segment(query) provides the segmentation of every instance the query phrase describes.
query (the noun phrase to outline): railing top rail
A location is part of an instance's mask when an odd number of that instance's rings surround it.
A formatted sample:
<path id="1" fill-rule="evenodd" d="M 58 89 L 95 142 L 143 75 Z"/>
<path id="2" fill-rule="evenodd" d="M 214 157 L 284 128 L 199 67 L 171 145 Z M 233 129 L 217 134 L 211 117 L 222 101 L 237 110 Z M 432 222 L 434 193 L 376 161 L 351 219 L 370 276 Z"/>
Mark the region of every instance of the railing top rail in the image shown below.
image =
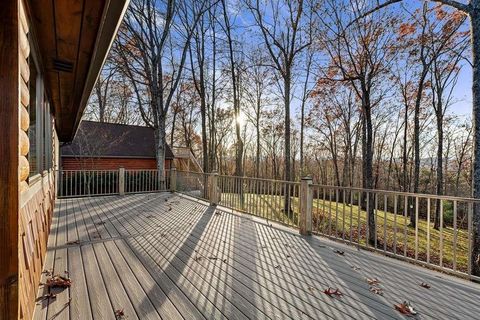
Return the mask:
<path id="1" fill-rule="evenodd" d="M 157 169 L 125 169 L 125 171 L 160 171 Z M 164 171 L 170 171 L 170 169 L 164 169 Z"/>
<path id="2" fill-rule="evenodd" d="M 218 175 L 218 177 L 234 178 L 243 179 L 253 180 L 270 182 L 275 183 L 279 183 L 296 184 L 300 185 L 300 182 L 298 181 L 277 180 L 274 179 L 260 178 L 244 176 L 242 178 L 241 176 L 229 175 Z"/>
<path id="3" fill-rule="evenodd" d="M 314 187 L 328 189 L 333 189 L 349 191 L 353 191 L 369 193 L 373 193 L 390 194 L 399 196 L 403 196 L 425 198 L 436 199 L 453 201 L 466 202 L 480 202 L 480 199 L 471 198 L 467 197 L 463 197 L 443 195 L 428 194 L 422 193 L 416 193 L 396 191 L 387 190 L 379 189 L 366 189 L 355 187 L 334 186 L 330 185 L 313 184 L 310 186 Z"/>
<path id="4" fill-rule="evenodd" d="M 469 202 L 480 203 L 480 199 L 478 199 L 467 197 L 463 197 L 443 195 L 428 194 L 422 193 L 418 193 L 395 191 L 379 189 L 365 189 L 356 187 L 334 186 L 330 185 L 312 184 L 311 186 L 315 188 L 319 188 L 340 190 L 361 192 L 370 193 L 377 193 L 401 196 L 415 197 L 424 198 L 463 202 Z M 244 179 L 262 181 L 277 183 L 300 184 L 300 182 L 296 181 L 277 180 L 273 179 L 259 178 L 243 176 L 243 177 L 232 175 L 218 175 L 218 177 L 231 178 Z M 209 175 L 214 173 L 209 173 L 195 172 L 183 170 L 176 170 L 179 172 L 202 175 Z"/>
<path id="5" fill-rule="evenodd" d="M 81 169 L 57 169 L 56 172 L 118 172 L 118 169 L 87 169 L 89 170 Z"/>

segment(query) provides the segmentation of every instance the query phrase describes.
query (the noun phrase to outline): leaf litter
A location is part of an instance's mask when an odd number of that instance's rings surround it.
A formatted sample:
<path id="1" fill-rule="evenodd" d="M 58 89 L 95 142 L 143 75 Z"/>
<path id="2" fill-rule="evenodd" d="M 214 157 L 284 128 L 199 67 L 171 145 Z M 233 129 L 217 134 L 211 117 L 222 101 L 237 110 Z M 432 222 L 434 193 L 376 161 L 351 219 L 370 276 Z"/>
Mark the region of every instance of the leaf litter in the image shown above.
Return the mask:
<path id="1" fill-rule="evenodd" d="M 394 305 L 395 309 L 404 315 L 409 316 L 413 316 L 417 314 L 417 312 L 413 307 L 408 301 L 404 301 L 403 303 Z"/>
<path id="2" fill-rule="evenodd" d="M 328 288 L 324 290 L 324 293 L 331 297 L 340 297 L 344 295 L 342 294 L 338 288 L 334 289 L 330 287 L 328 287 Z"/>

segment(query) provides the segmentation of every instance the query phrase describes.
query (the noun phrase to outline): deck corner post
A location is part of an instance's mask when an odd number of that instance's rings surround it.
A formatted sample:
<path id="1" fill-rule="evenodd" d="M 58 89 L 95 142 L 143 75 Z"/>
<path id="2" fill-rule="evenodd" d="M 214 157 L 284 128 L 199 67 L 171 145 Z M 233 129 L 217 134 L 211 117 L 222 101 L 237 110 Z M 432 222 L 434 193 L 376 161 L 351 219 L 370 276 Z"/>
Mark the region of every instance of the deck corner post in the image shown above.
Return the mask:
<path id="1" fill-rule="evenodd" d="M 215 205 L 218 203 L 217 190 L 217 183 L 218 173 L 216 172 L 212 172 L 212 173 L 208 175 L 208 183 L 209 197 L 210 203 L 211 205 Z"/>
<path id="2" fill-rule="evenodd" d="M 177 177 L 177 171 L 175 167 L 172 167 L 170 171 L 170 190 L 171 192 L 175 192 L 176 191 Z"/>
<path id="3" fill-rule="evenodd" d="M 121 167 L 119 169 L 119 177 L 118 181 L 119 185 L 118 188 L 120 196 L 121 195 L 125 195 L 125 168 Z"/>
<path id="4" fill-rule="evenodd" d="M 300 222 L 299 220 L 300 234 L 303 235 L 311 235 L 312 231 L 312 217 L 313 197 L 313 193 L 311 185 L 313 184 L 312 177 L 308 176 L 301 179 L 300 195 Z"/>

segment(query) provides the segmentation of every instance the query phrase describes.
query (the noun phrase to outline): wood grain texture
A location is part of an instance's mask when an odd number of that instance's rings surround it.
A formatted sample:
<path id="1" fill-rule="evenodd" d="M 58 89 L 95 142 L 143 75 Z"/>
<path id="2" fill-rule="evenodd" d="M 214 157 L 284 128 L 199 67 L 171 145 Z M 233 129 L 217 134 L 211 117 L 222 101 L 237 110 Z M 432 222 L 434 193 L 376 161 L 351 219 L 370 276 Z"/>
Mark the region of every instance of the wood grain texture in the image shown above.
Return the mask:
<path id="1" fill-rule="evenodd" d="M 19 151 L 21 156 L 26 156 L 29 152 L 29 146 L 30 148 L 29 142 L 29 138 L 25 131 L 24 132 L 21 128 L 19 131 Z M 21 105 L 20 108 L 23 108 Z"/>
<path id="2" fill-rule="evenodd" d="M 30 119 L 28 111 L 26 107 L 22 106 L 20 106 L 20 129 L 21 129 L 26 132 L 27 131 L 29 127 Z"/>
<path id="3" fill-rule="evenodd" d="M 51 175 L 52 179 L 46 179 L 45 183 L 25 205 L 20 209 L 19 218 L 19 236 L 20 246 L 18 254 L 19 258 L 19 297 L 20 319 L 32 319 L 35 306 L 36 295 L 39 284 L 47 250 L 47 240 L 49 235 L 55 196 L 54 181 L 52 173 Z M 41 180 L 36 183 L 44 183 Z"/>
<path id="4" fill-rule="evenodd" d="M 71 304 L 56 319 L 102 318 L 113 319 L 115 311 L 122 308 L 129 319 L 289 319 L 403 319 L 392 306 L 408 298 L 419 312 L 422 319 L 446 318 L 451 319 L 472 319 L 477 317 L 480 311 L 477 298 L 480 294 L 479 285 L 411 265 L 314 236 L 300 237 L 298 231 L 219 209 L 197 200 L 170 193 L 157 193 L 58 200 L 54 219 L 66 222 L 58 224 L 57 233 L 64 226 L 68 241 L 80 240 L 70 244 L 57 241 L 48 251 L 47 262 L 67 248 L 68 271 L 74 282 L 71 288 L 60 293 L 57 299 L 71 298 Z M 384 292 L 383 296 L 371 293 L 366 277 L 377 277 Z M 329 287 L 338 288 L 345 295 L 337 300 L 322 293 Z M 421 281 L 431 284 L 430 290 L 419 287 Z M 345 251 L 344 255 L 335 254 L 334 249 Z M 44 308 L 53 308 L 55 302 Z"/>
<path id="5" fill-rule="evenodd" d="M 29 175 L 29 163 L 26 157 L 24 156 L 20 156 L 19 159 L 19 181 L 21 182 L 26 181 Z"/>
<path id="6" fill-rule="evenodd" d="M 21 93 L 21 105 L 25 106 L 23 107 L 28 107 L 30 99 L 29 90 L 27 85 L 24 81 L 20 81 Z"/>
<path id="7" fill-rule="evenodd" d="M 0 141 L 0 199 L 0 319 L 16 319 L 18 314 L 17 302 L 18 298 L 18 207 L 19 203 L 18 184 L 18 167 L 19 95 L 19 71 L 18 66 L 19 46 L 18 1 L 4 1 L 0 7 L 0 20 L 2 24 L 0 30 Z"/>

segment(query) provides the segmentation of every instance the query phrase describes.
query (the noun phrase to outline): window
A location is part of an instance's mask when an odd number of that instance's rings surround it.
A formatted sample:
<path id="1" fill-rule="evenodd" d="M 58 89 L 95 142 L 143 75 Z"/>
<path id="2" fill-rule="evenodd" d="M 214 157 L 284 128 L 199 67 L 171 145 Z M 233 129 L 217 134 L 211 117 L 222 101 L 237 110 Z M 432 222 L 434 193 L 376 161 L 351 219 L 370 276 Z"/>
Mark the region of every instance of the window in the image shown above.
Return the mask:
<path id="1" fill-rule="evenodd" d="M 29 87 L 30 100 L 28 109 L 30 118 L 30 125 L 28 131 L 28 135 L 30 144 L 30 148 L 28 156 L 30 167 L 30 177 L 43 173 L 43 171 L 53 168 L 53 159 L 52 155 L 53 151 L 53 123 L 50 111 L 50 106 L 47 95 L 45 93 L 43 80 L 39 71 L 39 67 L 36 59 L 35 52 L 32 51 L 29 58 L 29 66 L 30 70 Z"/>
<path id="2" fill-rule="evenodd" d="M 32 55 L 29 58 L 29 66 L 30 72 L 29 85 L 29 89 L 30 99 L 28 108 L 30 119 L 30 125 L 28 130 L 28 134 L 30 146 L 28 157 L 29 162 L 30 166 L 30 177 L 31 177 L 39 173 L 37 151 L 37 92 L 38 72 L 38 67 Z"/>
<path id="3" fill-rule="evenodd" d="M 53 146 L 53 124 L 51 115 L 50 110 L 50 105 L 47 97 L 45 94 L 44 99 L 44 114 L 43 137 L 43 148 L 43 170 L 50 170 L 53 166 L 52 160 Z"/>

